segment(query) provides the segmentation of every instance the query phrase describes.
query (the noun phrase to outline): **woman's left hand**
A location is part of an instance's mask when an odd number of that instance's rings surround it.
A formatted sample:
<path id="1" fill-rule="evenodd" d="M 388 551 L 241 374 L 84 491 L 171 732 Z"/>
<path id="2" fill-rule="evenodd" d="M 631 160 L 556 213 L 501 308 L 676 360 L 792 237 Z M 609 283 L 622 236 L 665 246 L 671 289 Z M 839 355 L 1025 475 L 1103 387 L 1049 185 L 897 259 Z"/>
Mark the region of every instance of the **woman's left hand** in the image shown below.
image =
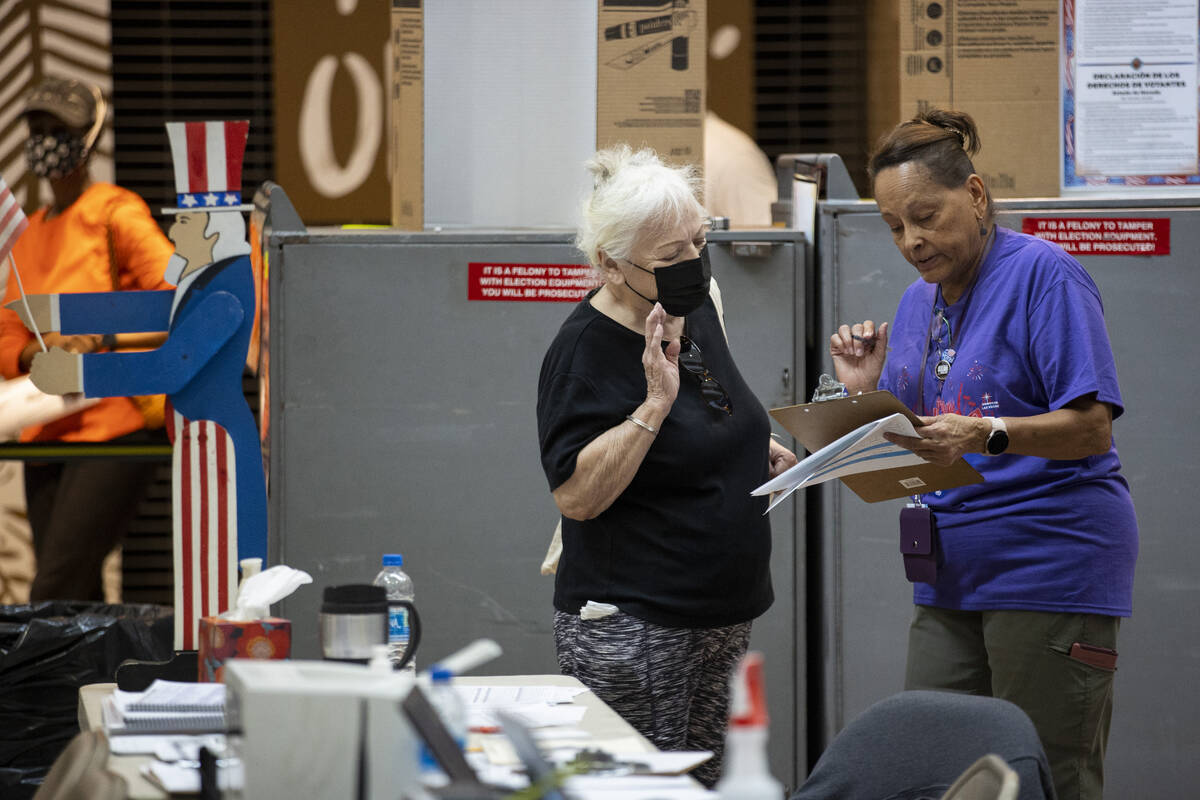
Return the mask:
<path id="1" fill-rule="evenodd" d="M 922 422 L 918 429 L 921 439 L 888 433 L 883 434 L 887 440 L 904 448 L 939 466 L 949 466 L 966 453 L 981 453 L 992 425 L 986 418 L 970 417 L 954 414 L 945 414 L 932 417 L 917 417 Z"/>
<path id="2" fill-rule="evenodd" d="M 772 438 L 769 443 L 769 479 L 773 479 L 799 462 L 795 454 Z"/>

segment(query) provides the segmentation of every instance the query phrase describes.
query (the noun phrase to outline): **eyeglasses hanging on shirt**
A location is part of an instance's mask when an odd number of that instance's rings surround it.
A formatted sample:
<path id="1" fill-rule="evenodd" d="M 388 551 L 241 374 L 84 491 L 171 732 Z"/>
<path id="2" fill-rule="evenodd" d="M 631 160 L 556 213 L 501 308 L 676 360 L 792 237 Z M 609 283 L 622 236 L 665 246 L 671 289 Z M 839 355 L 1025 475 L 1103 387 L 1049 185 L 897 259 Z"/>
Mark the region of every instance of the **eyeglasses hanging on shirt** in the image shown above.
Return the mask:
<path id="1" fill-rule="evenodd" d="M 732 415 L 732 402 L 727 393 L 703 362 L 700 348 L 695 342 L 685 335 L 680 335 L 680 342 L 681 348 L 678 358 L 679 364 L 698 379 L 700 392 L 702 396 L 710 407 Z"/>

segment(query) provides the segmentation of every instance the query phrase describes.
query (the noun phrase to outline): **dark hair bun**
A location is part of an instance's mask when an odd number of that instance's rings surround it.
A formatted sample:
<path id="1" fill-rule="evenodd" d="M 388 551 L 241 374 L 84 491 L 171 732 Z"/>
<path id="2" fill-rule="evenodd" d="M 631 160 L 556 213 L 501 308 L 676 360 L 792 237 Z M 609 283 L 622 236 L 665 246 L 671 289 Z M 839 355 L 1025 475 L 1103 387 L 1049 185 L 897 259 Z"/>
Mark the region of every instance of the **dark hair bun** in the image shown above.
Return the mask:
<path id="1" fill-rule="evenodd" d="M 922 122 L 942 129 L 953 134 L 957 137 L 960 146 L 969 156 L 973 156 L 979 151 L 981 144 L 977 128 L 972 118 L 964 112 L 939 109 L 930 109 L 916 116 L 912 122 Z"/>
<path id="2" fill-rule="evenodd" d="M 974 119 L 964 112 L 939 109 L 928 109 L 911 119 L 898 125 L 880 139 L 868 162 L 868 174 L 872 181 L 881 170 L 910 162 L 922 164 L 938 182 L 947 187 L 958 187 L 975 171 L 971 158 L 982 146 Z"/>

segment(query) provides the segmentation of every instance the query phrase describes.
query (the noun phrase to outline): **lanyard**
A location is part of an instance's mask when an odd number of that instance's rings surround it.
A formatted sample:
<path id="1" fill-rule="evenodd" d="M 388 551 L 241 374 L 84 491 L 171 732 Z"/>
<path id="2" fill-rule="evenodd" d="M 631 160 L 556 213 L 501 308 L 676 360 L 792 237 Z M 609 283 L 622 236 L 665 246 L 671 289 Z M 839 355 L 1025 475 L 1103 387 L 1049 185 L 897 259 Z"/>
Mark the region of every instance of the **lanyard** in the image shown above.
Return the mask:
<path id="1" fill-rule="evenodd" d="M 938 308 L 941 293 L 938 285 L 931 308 L 931 321 L 927 331 L 921 364 L 921 373 L 919 393 L 919 408 L 922 415 L 928 414 L 924 401 L 926 380 L 925 370 L 933 340 L 934 327 L 940 320 L 946 324 L 948 333 L 948 346 L 937 353 L 939 359 L 934 368 L 934 376 L 937 380 L 939 395 L 956 357 L 953 332 L 946 308 Z M 962 312 L 959 316 L 959 345 L 961 346 L 963 335 L 964 323 L 973 291 L 974 282 L 966 294 Z"/>
<path id="2" fill-rule="evenodd" d="M 947 315 L 948 305 L 943 303 L 943 308 L 938 308 L 941 297 L 941 287 L 938 283 L 931 306 L 931 321 L 926 335 L 921 365 L 919 396 L 918 406 L 922 415 L 928 414 L 925 404 L 925 370 L 933 338 L 934 326 L 938 320 L 944 321 L 947 326 L 949 345 L 939 355 L 939 359 L 934 368 L 934 375 L 937 379 L 939 397 L 957 354 L 954 344 L 954 336 L 950 321 Z M 984 263 L 995 240 L 995 229 L 994 225 L 980 256 L 979 267 L 966 292 L 963 301 L 962 311 L 958 319 L 959 330 L 958 334 L 959 346 L 962 344 L 966 318 L 973 292 Z"/>

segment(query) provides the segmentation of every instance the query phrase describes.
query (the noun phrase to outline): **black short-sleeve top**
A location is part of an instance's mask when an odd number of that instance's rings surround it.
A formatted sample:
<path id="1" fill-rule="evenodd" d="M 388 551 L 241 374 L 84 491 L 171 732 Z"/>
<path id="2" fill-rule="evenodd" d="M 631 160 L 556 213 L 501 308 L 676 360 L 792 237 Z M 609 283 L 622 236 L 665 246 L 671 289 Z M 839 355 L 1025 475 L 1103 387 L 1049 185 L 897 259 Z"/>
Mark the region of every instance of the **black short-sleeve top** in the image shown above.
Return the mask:
<path id="1" fill-rule="evenodd" d="M 575 614 L 588 600 L 614 604 L 622 611 L 655 624 L 674 627 L 716 627 L 748 621 L 766 611 L 773 599 L 769 570 L 771 542 L 765 497 L 752 497 L 749 492 L 766 480 L 768 471 L 769 419 L 733 362 L 711 299 L 687 318 L 687 336 L 700 347 L 703 362 L 732 399 L 733 414 L 711 407 L 700 392 L 698 379 L 682 367 L 679 394 L 632 482 L 610 507 L 591 521 L 563 520 L 563 550 L 556 577 L 554 608 Z M 646 340 L 592 307 L 588 297 L 573 310 L 548 349 L 540 372 L 537 411 L 541 460 L 552 491 L 572 476 L 579 452 L 596 437 L 620 423 L 646 399 L 646 382 L 641 360 Z"/>

